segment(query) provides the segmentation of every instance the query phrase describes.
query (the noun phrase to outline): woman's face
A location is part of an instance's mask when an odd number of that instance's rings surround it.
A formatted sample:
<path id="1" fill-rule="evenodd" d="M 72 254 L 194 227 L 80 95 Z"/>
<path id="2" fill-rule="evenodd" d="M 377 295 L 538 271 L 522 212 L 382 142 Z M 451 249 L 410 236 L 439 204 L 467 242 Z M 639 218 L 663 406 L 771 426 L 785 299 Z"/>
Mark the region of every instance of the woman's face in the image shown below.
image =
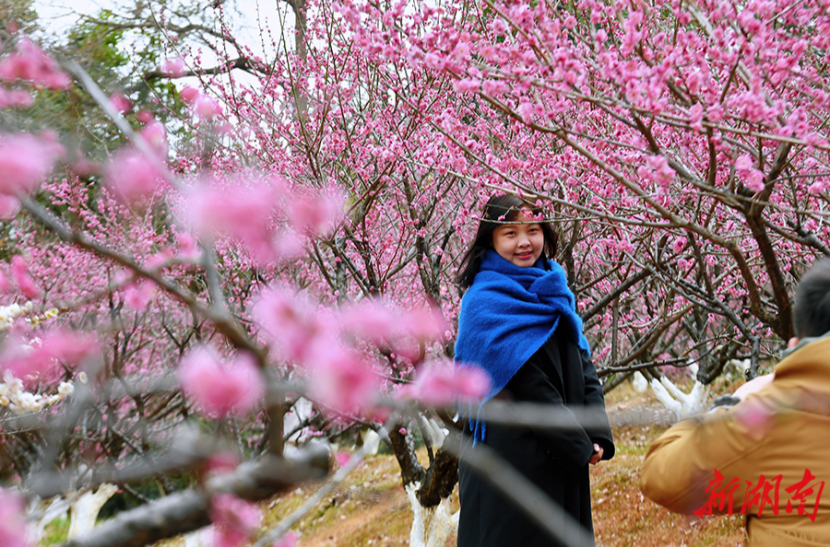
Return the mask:
<path id="1" fill-rule="evenodd" d="M 505 224 L 498 227 L 493 234 L 493 247 L 500 256 L 520 267 L 532 267 L 542 253 L 544 246 L 544 236 L 540 225 L 536 223 L 526 224 L 516 223 L 518 224 Z M 522 213 L 518 216 L 517 221 L 526 221 L 534 220 Z"/>

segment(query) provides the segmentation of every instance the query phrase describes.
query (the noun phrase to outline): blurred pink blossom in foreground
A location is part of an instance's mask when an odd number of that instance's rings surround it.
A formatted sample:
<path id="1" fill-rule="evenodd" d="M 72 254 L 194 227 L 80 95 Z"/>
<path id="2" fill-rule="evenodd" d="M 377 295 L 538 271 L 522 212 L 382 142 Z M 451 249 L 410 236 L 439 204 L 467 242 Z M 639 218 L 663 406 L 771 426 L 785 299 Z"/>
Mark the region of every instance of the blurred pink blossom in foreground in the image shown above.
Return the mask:
<path id="1" fill-rule="evenodd" d="M 27 543 L 25 539 L 25 522 L 23 514 L 24 508 L 24 503 L 21 497 L 14 493 L 0 488 L 0 545 L 4 547 L 26 547 Z"/>
<path id="2" fill-rule="evenodd" d="M 282 286 L 273 286 L 262 292 L 254 308 L 254 316 L 265 332 L 281 352 L 284 359 L 297 363 L 305 363 L 315 354 L 317 345 L 330 345 L 333 341 L 333 326 L 322 316 L 317 313 L 301 295 L 296 295 L 291 288 Z"/>
<path id="3" fill-rule="evenodd" d="M 415 399 L 429 406 L 444 406 L 452 404 L 458 400 L 465 401 L 479 399 L 485 395 L 490 387 L 490 381 L 487 373 L 478 367 L 468 366 L 454 366 L 450 361 L 439 361 L 426 364 L 420 368 L 413 383 L 407 386 L 399 393 L 403 396 Z"/>
<path id="4" fill-rule="evenodd" d="M 379 378 L 368 364 L 363 361 L 351 351 L 334 342 L 327 345 L 317 344 L 315 353 L 308 361 L 307 368 L 308 374 L 309 396 L 332 408 L 336 412 L 342 414 L 360 413 L 367 407 L 372 405 L 379 389 Z"/>
<path id="5" fill-rule="evenodd" d="M 71 81 L 67 75 L 61 71 L 57 63 L 43 52 L 40 48 L 27 38 L 22 38 L 17 45 L 17 53 L 11 55 L 0 61 L 0 80 L 10 82 L 18 79 L 55 89 L 63 89 L 69 87 Z"/>
<path id="6" fill-rule="evenodd" d="M 11 196 L 0 194 L 0 219 L 5 220 L 10 220 L 14 218 L 20 210 L 21 205 L 19 200 Z"/>
<path id="7" fill-rule="evenodd" d="M 179 95 L 183 102 L 188 105 L 192 105 L 201 95 L 200 91 L 197 89 L 189 86 L 185 86 L 180 92 Z"/>
<path id="8" fill-rule="evenodd" d="M 272 262 L 276 257 L 274 246 L 274 218 L 279 199 L 282 195 L 282 180 L 271 181 L 246 185 L 221 186 L 217 183 L 210 183 L 194 188 L 187 199 L 188 214 L 198 234 L 202 236 L 209 235 L 215 236 L 226 235 L 246 246 L 256 260 L 262 263 Z"/>
<path id="9" fill-rule="evenodd" d="M 175 78 L 184 76 L 185 72 L 185 62 L 180 56 L 175 58 L 165 59 L 160 66 L 160 72 L 165 76 Z"/>
<path id="10" fill-rule="evenodd" d="M 448 327 L 439 308 L 416 308 L 404 311 L 396 310 L 391 303 L 376 299 L 365 299 L 358 303 L 344 308 L 340 315 L 340 322 L 342 330 L 347 333 L 369 340 L 377 344 L 393 342 L 397 338 L 404 336 L 411 336 L 420 341 L 440 341 Z"/>
<path id="11" fill-rule="evenodd" d="M 90 334 L 62 329 L 56 329 L 47 332 L 41 336 L 40 341 L 28 341 L 18 336 L 12 336 L 7 339 L 0 361 L 0 369 L 10 371 L 16 378 L 23 379 L 31 378 L 40 380 L 47 379 L 61 364 L 74 367 L 80 364 L 86 359 L 100 352 L 100 346 L 96 338 Z"/>
<path id="12" fill-rule="evenodd" d="M 18 89 L 7 90 L 4 88 L 0 88 L 0 110 L 8 108 L 14 108 L 25 109 L 31 107 L 34 102 L 33 96 L 24 90 Z"/>
<path id="13" fill-rule="evenodd" d="M 12 196 L 33 192 L 39 184 L 49 173 L 57 160 L 64 152 L 63 148 L 57 143 L 48 139 L 23 133 L 11 135 L 0 135 L 0 193 Z"/>
<path id="14" fill-rule="evenodd" d="M 150 282 L 142 282 L 144 283 L 132 284 L 125 288 L 123 299 L 124 303 L 127 307 L 137 311 L 144 311 L 149 305 L 156 293 L 156 287 L 154 283 Z"/>
<path id="15" fill-rule="evenodd" d="M 199 347 L 186 354 L 179 365 L 179 380 L 186 395 L 193 400 L 205 415 L 212 417 L 223 417 L 229 414 L 244 415 L 259 405 L 263 398 L 265 391 L 263 379 L 251 354 L 239 353 L 231 363 L 224 363 L 213 350 L 205 347 Z"/>
<path id="16" fill-rule="evenodd" d="M 126 96 L 120 93 L 115 93 L 110 96 L 110 102 L 115 109 L 120 113 L 125 114 L 129 113 L 132 108 L 132 104 Z"/>
<path id="17" fill-rule="evenodd" d="M 258 527 L 262 518 L 261 512 L 256 505 L 229 494 L 225 493 L 213 496 L 212 506 L 209 513 L 214 525 L 214 547 L 236 547 L 243 543 Z"/>
<path id="18" fill-rule="evenodd" d="M 296 544 L 299 538 L 297 534 L 289 530 L 283 537 L 278 539 L 273 543 L 273 547 L 294 547 Z"/>
<path id="19" fill-rule="evenodd" d="M 222 114 L 222 108 L 220 104 L 217 100 L 204 96 L 200 96 L 193 102 L 193 111 L 196 116 L 203 120 L 210 120 Z"/>
<path id="20" fill-rule="evenodd" d="M 392 310 L 388 303 L 375 299 L 365 299 L 358 303 L 344 308 L 341 313 L 341 327 L 345 333 L 351 334 L 371 341 L 377 344 L 391 341 L 396 332 L 398 323 L 398 316 Z"/>
<path id="21" fill-rule="evenodd" d="M 164 125 L 156 120 L 150 120 L 140 132 L 142 137 L 153 150 L 161 161 L 166 161 L 168 154 L 168 148 L 167 133 Z"/>
<path id="22" fill-rule="evenodd" d="M 107 184 L 117 199 L 123 203 L 137 203 L 152 196 L 164 179 L 164 175 L 141 153 L 133 149 L 123 149 L 116 154 L 108 165 L 105 176 Z"/>
<path id="23" fill-rule="evenodd" d="M 335 188 L 331 188 L 320 195 L 307 197 L 296 197 L 287 211 L 290 219 L 298 233 L 309 233 L 313 235 L 325 236 L 332 232 L 334 226 L 343 216 L 345 200 L 345 196 Z"/>
<path id="24" fill-rule="evenodd" d="M 12 258 L 11 265 L 11 274 L 19 290 L 26 298 L 31 299 L 37 298 L 40 294 L 40 291 L 32 279 L 24 260 L 21 256 L 17 255 Z"/>

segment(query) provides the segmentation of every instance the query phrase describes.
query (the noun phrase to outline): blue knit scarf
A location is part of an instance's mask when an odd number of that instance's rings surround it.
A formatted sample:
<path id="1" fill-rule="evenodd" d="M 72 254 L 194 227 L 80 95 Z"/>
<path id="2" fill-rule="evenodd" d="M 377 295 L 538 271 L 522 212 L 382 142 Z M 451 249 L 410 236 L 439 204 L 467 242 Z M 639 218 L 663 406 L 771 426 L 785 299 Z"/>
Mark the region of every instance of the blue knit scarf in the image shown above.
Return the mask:
<path id="1" fill-rule="evenodd" d="M 491 249 L 483 256 L 480 270 L 462 300 L 459 319 L 458 335 L 455 348 L 455 360 L 459 366 L 479 366 L 487 372 L 491 380 L 491 387 L 480 404 L 485 403 L 502 390 L 518 371 L 543 345 L 551 336 L 562 319 L 571 339 L 581 348 L 590 353 L 588 342 L 582 332 L 582 321 L 575 311 L 575 299 L 567 284 L 565 272 L 557 263 L 548 260 L 548 269 L 544 269 L 543 259 L 539 259 L 532 267 L 518 267 Z M 474 426 L 474 442 L 485 439 L 485 426 L 477 418 Z"/>

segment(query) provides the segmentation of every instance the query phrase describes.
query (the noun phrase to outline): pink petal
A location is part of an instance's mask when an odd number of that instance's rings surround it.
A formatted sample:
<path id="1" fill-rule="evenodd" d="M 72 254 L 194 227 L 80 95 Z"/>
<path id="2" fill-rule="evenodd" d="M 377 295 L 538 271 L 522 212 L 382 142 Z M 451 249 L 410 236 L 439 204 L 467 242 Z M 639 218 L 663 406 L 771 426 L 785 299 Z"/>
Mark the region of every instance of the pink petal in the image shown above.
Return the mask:
<path id="1" fill-rule="evenodd" d="M 201 347 L 186 354 L 179 366 L 179 379 L 185 394 L 195 402 L 208 417 L 223 417 L 229 414 L 241 416 L 249 412 L 261 403 L 265 392 L 264 382 L 253 357 L 244 353 L 238 354 L 232 363 L 222 363 L 213 350 Z"/>
<path id="2" fill-rule="evenodd" d="M 4 547 L 27 547 L 27 542 L 25 536 L 24 502 L 18 495 L 7 490 L 0 489 L 0 544 Z"/>
<path id="3" fill-rule="evenodd" d="M 20 134 L 0 136 L 0 184 L 0 194 L 16 196 L 34 191 L 39 184 L 51 171 L 54 164 L 63 151 L 61 147 L 53 142 L 27 134 Z"/>

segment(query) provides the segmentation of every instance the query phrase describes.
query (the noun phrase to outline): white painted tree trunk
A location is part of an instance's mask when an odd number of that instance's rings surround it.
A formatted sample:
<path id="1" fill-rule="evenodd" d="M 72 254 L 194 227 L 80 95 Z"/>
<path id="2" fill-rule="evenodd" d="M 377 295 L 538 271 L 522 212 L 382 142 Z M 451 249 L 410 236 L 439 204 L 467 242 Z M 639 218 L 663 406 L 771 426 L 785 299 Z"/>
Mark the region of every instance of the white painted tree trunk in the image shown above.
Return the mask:
<path id="1" fill-rule="evenodd" d="M 39 545 L 43 539 L 46 526 L 56 519 L 65 516 L 70 506 L 70 501 L 60 496 L 56 496 L 48 500 L 39 500 L 35 503 L 30 505 L 27 511 L 28 515 L 38 514 L 40 515 L 35 522 L 30 521 L 27 533 L 27 537 L 29 545 Z"/>
<path id="2" fill-rule="evenodd" d="M 360 433 L 363 445 L 367 449 L 366 456 L 373 456 L 377 455 L 379 449 L 381 438 L 378 433 L 370 429 L 363 429 Z"/>
<path id="3" fill-rule="evenodd" d="M 634 390 L 638 393 L 644 393 L 648 388 L 648 383 L 645 377 L 640 372 L 636 371 L 633 375 L 632 384 Z"/>
<path id="4" fill-rule="evenodd" d="M 430 508 L 423 507 L 419 502 L 416 493 L 421 484 L 417 482 L 404 486 L 414 516 L 409 543 L 410 547 L 442 547 L 446 544 L 447 540 L 456 530 L 458 526 L 459 513 L 451 514 L 449 498 L 444 498 L 437 506 Z"/>
<path id="5" fill-rule="evenodd" d="M 184 547 L 213 547 L 213 543 L 210 538 L 210 531 L 213 527 L 206 527 L 187 534 L 183 537 L 184 541 Z"/>
<path id="6" fill-rule="evenodd" d="M 709 393 L 710 385 L 706 386 L 697 380 L 694 385 L 689 394 L 683 392 L 668 379 L 662 376 L 660 382 L 654 378 L 649 382 L 656 397 L 663 405 L 674 413 L 677 420 L 699 413 L 705 410 L 707 398 Z"/>
<path id="7" fill-rule="evenodd" d="M 100 510 L 103 506 L 119 489 L 116 485 L 106 483 L 99 486 L 96 492 L 89 491 L 85 492 L 75 501 L 70 506 L 71 515 L 70 520 L 70 526 L 68 534 L 68 540 L 82 535 L 94 529 L 97 517 Z"/>

